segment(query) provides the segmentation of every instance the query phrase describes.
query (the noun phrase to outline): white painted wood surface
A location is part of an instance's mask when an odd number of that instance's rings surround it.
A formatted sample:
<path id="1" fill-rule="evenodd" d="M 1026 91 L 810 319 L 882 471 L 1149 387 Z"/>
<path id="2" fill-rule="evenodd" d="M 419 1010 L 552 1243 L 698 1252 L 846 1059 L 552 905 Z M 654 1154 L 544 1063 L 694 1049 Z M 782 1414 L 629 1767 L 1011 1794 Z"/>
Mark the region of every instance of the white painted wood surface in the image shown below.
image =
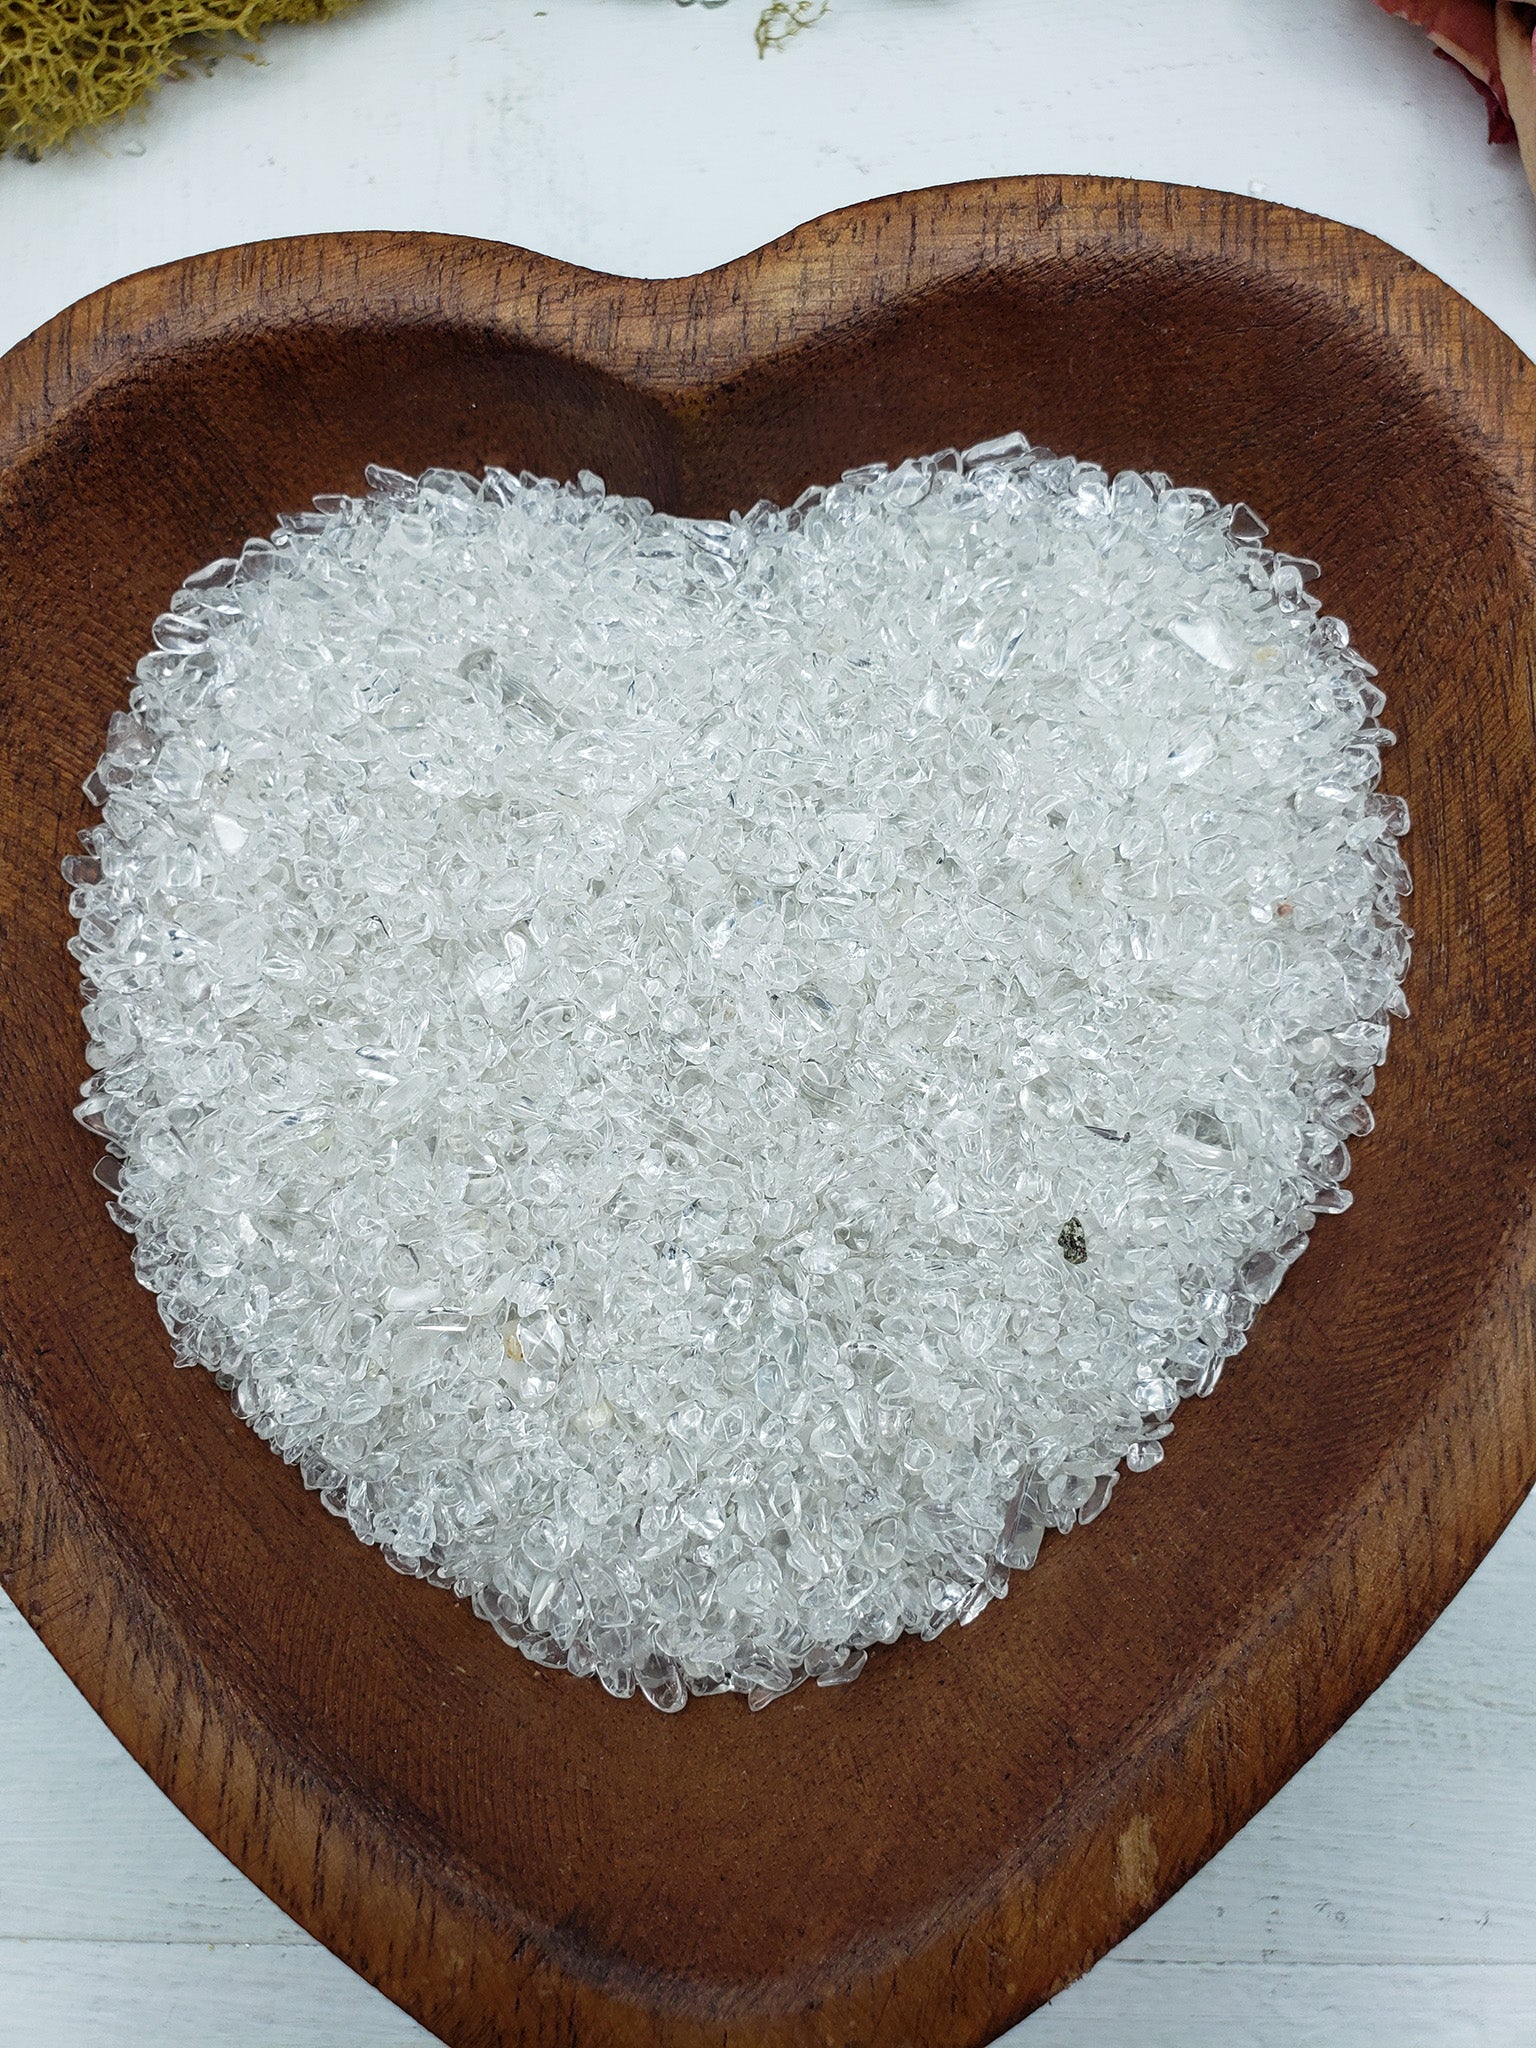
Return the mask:
<path id="1" fill-rule="evenodd" d="M 1406 29 L 1363 0 L 840 0 L 816 29 L 761 65 L 750 46 L 757 0 L 683 9 L 651 0 L 366 0 L 353 17 L 269 40 L 261 65 L 233 61 L 163 93 L 142 122 L 37 166 L 0 161 L 0 349 L 110 277 L 201 248 L 303 230 L 383 226 L 496 236 L 602 268 L 646 274 L 694 271 L 833 206 L 930 181 L 1035 170 L 1108 171 L 1258 193 L 1364 226 L 1429 264 L 1536 353 L 1536 216 L 1513 152 L 1484 149 L 1476 97 Z M 1523 1512 L 1461 1597 L 1386 1686 L 1236 1841 L 1121 1949 L 1008 2040 L 1025 2048 L 1534 2048 L 1536 2022 L 1536 1503 Z M 288 1922 L 197 1835 L 119 1749 L 9 1607 L 0 1602 L 0 2042 L 43 2048 L 390 2048 L 429 2037 Z M 1240 1365 L 1217 1398 L 1242 1398 Z"/>

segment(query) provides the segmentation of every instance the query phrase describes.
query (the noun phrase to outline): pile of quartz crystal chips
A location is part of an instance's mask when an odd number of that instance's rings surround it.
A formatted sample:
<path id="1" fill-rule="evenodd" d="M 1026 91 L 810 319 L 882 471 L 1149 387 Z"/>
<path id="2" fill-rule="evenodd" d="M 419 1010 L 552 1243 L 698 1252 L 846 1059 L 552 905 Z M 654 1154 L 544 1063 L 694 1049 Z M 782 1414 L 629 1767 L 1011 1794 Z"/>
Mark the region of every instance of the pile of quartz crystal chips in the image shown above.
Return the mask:
<path id="1" fill-rule="evenodd" d="M 1252 514 L 1166 480 L 1055 459 L 1018 438 L 855 473 L 782 509 L 690 522 L 580 482 L 372 471 L 367 499 L 328 498 L 176 593 L 88 788 L 104 815 L 68 868 L 95 1072 L 78 1115 L 108 1146 L 100 1174 L 183 1362 L 212 1369 L 252 1426 L 397 1567 L 452 1587 L 528 1655 L 667 1707 L 730 1688 L 763 1705 L 802 1679 L 849 1680 L 871 1645 L 973 1618 L 1042 1541 L 1103 1509 L 1120 1469 L 1155 1465 L 1180 1397 L 1209 1390 L 1322 1212 L 1336 1212 L 1406 966 L 1402 802 L 1377 796 L 1383 693 Z"/>

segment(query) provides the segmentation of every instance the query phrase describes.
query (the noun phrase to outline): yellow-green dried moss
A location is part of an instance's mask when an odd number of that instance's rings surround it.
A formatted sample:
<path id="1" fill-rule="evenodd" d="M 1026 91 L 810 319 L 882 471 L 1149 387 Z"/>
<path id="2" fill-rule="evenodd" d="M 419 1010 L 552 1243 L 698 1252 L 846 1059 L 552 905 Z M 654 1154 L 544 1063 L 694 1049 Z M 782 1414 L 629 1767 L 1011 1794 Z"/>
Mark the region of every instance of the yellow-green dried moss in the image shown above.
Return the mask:
<path id="1" fill-rule="evenodd" d="M 770 48 L 780 48 L 795 35 L 819 21 L 827 11 L 829 0 L 771 0 L 760 16 L 754 33 L 759 57 L 764 57 Z"/>
<path id="2" fill-rule="evenodd" d="M 77 130 L 120 117 L 167 76 L 178 72 L 191 57 L 217 46 L 218 38 L 233 36 L 252 41 L 273 22 L 310 22 L 338 13 L 355 0 L 211 0 L 0 0 L 0 150 L 36 154 L 58 145 Z"/>

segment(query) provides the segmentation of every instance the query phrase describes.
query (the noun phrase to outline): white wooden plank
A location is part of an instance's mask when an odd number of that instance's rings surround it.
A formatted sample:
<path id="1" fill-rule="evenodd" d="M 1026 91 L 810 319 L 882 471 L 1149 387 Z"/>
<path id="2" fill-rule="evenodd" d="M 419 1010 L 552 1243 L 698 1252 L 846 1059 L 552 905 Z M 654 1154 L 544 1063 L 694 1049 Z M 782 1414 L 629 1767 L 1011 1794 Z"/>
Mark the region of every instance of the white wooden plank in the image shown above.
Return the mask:
<path id="1" fill-rule="evenodd" d="M 76 1942 L 13 1942 L 0 1945 L 0 2039 L 23 2048 L 429 2048 L 435 2038 L 318 1945 L 303 1941 L 253 1946 Z"/>
<path id="2" fill-rule="evenodd" d="M 222 1856 L 155 1787 L 78 1694 L 9 1601 L 0 1595 L 0 1910 L 0 1936 L 243 1942 L 292 1942 L 293 1924 Z M 0 1970 L 0 2012 L 4 2012 L 4 1974 Z"/>
<path id="3" fill-rule="evenodd" d="M 997 2048 L 1531 2048 L 1536 2039 L 1536 1964 L 1378 1967 L 1351 1965 L 1289 1966 L 1131 1963 L 1111 1959 L 1004 2038 Z"/>

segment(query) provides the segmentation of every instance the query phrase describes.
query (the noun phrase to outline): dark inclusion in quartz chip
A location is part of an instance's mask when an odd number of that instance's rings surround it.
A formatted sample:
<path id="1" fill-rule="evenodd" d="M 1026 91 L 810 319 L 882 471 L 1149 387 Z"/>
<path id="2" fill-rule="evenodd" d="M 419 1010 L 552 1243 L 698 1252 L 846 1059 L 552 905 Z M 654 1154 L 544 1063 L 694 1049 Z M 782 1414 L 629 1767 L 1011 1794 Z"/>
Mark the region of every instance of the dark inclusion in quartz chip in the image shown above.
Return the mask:
<path id="1" fill-rule="evenodd" d="M 1074 1215 L 1063 1225 L 1057 1240 L 1067 1264 L 1079 1265 L 1085 1262 L 1087 1257 L 1087 1243 L 1081 1220 Z"/>

